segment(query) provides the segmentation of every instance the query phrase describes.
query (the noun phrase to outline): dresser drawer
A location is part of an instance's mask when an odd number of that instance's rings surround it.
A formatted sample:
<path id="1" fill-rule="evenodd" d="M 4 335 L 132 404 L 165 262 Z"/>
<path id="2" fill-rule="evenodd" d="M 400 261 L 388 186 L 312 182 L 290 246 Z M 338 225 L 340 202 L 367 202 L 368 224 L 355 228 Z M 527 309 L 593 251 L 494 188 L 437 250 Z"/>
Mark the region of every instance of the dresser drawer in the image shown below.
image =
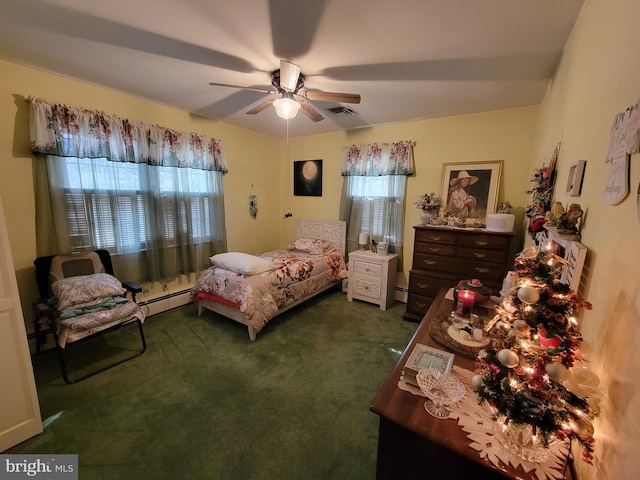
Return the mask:
<path id="1" fill-rule="evenodd" d="M 450 288 L 456 285 L 457 283 L 456 277 L 449 275 L 435 276 L 418 273 L 410 271 L 409 285 L 408 289 L 410 293 L 428 297 L 435 297 L 442 287 Z"/>
<path id="2" fill-rule="evenodd" d="M 415 236 L 415 243 L 424 242 L 456 245 L 456 234 L 452 232 L 441 231 L 435 230 L 417 230 Z"/>
<path id="3" fill-rule="evenodd" d="M 492 263 L 505 264 L 508 253 L 507 250 L 487 250 L 465 247 L 460 247 L 458 250 L 458 257 L 461 258 L 473 260 L 478 260 Z"/>
<path id="4" fill-rule="evenodd" d="M 484 284 L 490 281 L 495 281 L 502 280 L 506 273 L 504 265 L 472 261 L 464 261 L 462 262 L 458 262 L 455 266 L 455 271 L 461 279 L 468 279 L 477 278 Z"/>
<path id="5" fill-rule="evenodd" d="M 413 317 L 413 319 L 420 321 L 421 319 L 426 313 L 429 308 L 435 297 L 425 297 L 415 294 L 409 293 L 408 296 L 406 312 L 409 317 Z"/>
<path id="6" fill-rule="evenodd" d="M 413 264 L 413 269 L 421 270 L 443 272 L 451 272 L 451 265 L 456 259 L 452 257 L 448 257 L 418 253 L 414 253 Z"/>
<path id="7" fill-rule="evenodd" d="M 455 245 L 421 242 L 415 243 L 415 248 L 414 252 L 419 253 L 423 253 L 437 255 L 450 256 L 454 256 L 456 251 Z"/>
<path id="8" fill-rule="evenodd" d="M 358 260 L 354 260 L 354 273 L 358 273 L 370 275 L 381 276 L 383 268 L 381 264 L 374 263 Z"/>
<path id="9" fill-rule="evenodd" d="M 510 246 L 511 238 L 502 236 L 482 234 L 474 234 L 472 235 L 461 235 L 458 241 L 458 245 L 461 247 L 468 247 L 476 249 L 503 250 L 508 251 Z"/>

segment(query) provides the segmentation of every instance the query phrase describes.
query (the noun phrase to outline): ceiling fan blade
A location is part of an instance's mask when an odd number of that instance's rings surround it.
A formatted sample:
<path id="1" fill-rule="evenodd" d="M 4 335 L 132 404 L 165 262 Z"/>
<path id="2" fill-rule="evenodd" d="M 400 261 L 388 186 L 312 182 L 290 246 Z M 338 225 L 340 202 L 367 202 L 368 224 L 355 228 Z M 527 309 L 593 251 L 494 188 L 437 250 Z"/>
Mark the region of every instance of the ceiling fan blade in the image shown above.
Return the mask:
<path id="1" fill-rule="evenodd" d="M 246 114 L 253 115 L 253 114 L 257 114 L 265 110 L 273 104 L 274 99 L 270 99 L 262 103 L 250 110 L 246 112 Z"/>
<path id="2" fill-rule="evenodd" d="M 209 82 L 209 85 L 213 86 L 217 86 L 234 88 L 252 91 L 269 94 L 278 93 L 274 90 L 271 90 L 263 88 L 243 86 L 228 84 L 212 82 Z"/>
<path id="3" fill-rule="evenodd" d="M 330 0 L 306 0 L 302 2 L 298 0 L 268 0 L 273 49 L 273 53 L 279 58 L 300 58 L 309 52 L 320 23 L 325 17 L 324 13 Z"/>
<path id="4" fill-rule="evenodd" d="M 302 111 L 313 121 L 316 122 L 323 120 L 324 116 L 318 111 L 309 103 L 300 96 L 296 96 L 296 100 L 301 106 Z"/>
<path id="5" fill-rule="evenodd" d="M 316 101 L 323 101 L 343 103 L 359 104 L 361 100 L 361 96 L 359 94 L 339 93 L 331 92 L 309 91 L 305 91 L 302 95 L 309 100 Z"/>
<path id="6" fill-rule="evenodd" d="M 300 72 L 300 67 L 290 62 L 281 59 L 280 64 L 280 87 L 284 90 L 288 92 L 294 92 L 296 89 Z"/>

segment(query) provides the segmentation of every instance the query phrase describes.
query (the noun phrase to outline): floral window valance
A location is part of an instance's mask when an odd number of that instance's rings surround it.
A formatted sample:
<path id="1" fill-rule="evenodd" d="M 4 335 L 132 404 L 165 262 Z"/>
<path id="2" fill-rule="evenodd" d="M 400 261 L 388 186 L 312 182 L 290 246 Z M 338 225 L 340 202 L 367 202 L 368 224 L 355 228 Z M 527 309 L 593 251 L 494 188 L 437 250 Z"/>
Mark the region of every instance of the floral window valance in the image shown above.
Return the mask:
<path id="1" fill-rule="evenodd" d="M 66 106 L 61 104 L 51 104 L 39 98 L 31 99 L 30 126 L 32 151 L 37 154 L 84 158 L 105 158 L 111 161 L 120 162 L 145 163 L 158 166 L 183 167 L 227 173 L 228 169 L 222 141 L 194 133 L 183 133 L 159 126 L 132 121 L 99 111 Z"/>
<path id="2" fill-rule="evenodd" d="M 394 143 L 377 143 L 358 145 L 351 145 L 343 148 L 342 176 L 377 176 L 400 175 L 412 175 L 414 172 L 413 149 L 415 143 L 411 141 L 401 141 Z"/>

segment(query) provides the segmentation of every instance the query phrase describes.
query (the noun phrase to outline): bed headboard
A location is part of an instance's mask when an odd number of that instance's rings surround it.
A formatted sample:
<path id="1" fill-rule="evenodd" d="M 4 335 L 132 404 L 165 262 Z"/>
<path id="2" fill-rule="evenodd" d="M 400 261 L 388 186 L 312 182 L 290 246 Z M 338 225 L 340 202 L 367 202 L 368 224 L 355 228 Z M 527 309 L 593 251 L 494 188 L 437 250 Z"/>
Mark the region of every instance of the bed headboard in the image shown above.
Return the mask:
<path id="1" fill-rule="evenodd" d="M 346 221 L 329 221 L 302 219 L 298 219 L 296 226 L 296 238 L 308 237 L 311 238 L 317 238 L 325 240 L 330 240 L 338 246 L 338 250 L 344 255 L 346 254 Z"/>

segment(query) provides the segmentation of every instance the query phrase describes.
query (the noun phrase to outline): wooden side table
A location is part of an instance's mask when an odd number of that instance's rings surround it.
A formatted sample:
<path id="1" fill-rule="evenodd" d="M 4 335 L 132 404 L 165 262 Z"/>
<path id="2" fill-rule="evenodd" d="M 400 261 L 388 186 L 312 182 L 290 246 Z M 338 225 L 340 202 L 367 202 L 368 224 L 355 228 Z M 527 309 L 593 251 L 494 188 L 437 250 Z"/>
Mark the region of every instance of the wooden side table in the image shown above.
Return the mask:
<path id="1" fill-rule="evenodd" d="M 40 353 L 43 347 L 47 342 L 47 335 L 52 332 L 49 319 L 51 314 L 51 308 L 45 302 L 37 302 L 32 305 L 34 317 L 33 318 L 34 332 L 27 335 L 28 339 L 35 339 L 36 349 L 36 353 Z"/>
<path id="2" fill-rule="evenodd" d="M 383 311 L 394 301 L 395 295 L 396 276 L 398 254 L 379 255 L 373 252 L 366 251 L 356 251 L 349 253 L 349 276 L 347 298 L 349 302 L 356 299 L 378 304 Z"/>

